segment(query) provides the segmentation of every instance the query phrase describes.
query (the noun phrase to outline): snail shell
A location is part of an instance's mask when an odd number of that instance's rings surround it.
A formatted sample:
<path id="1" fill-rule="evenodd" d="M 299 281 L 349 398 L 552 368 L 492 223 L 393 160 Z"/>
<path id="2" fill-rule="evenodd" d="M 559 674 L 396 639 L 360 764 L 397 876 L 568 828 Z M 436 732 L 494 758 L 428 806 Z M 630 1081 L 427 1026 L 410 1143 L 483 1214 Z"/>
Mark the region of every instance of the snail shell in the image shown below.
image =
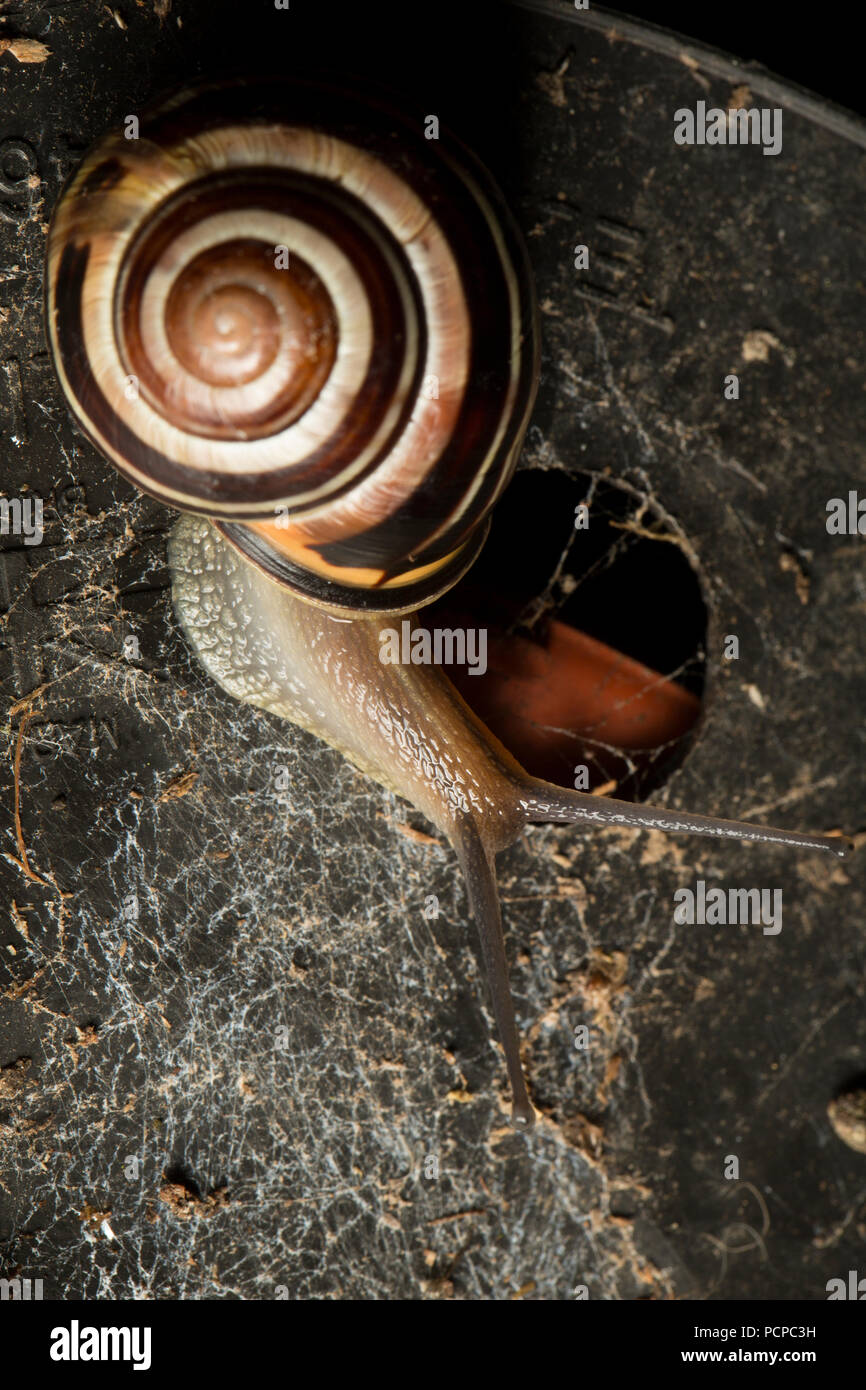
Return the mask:
<path id="1" fill-rule="evenodd" d="M 84 431 L 128 479 L 168 504 L 214 518 L 225 536 L 268 574 L 314 601 L 352 609 L 407 611 L 456 583 L 483 544 L 488 514 L 513 471 L 536 388 L 538 347 L 532 281 L 519 235 L 489 174 L 449 136 L 429 141 L 381 102 L 316 83 L 236 82 L 207 85 L 168 100 L 141 117 L 137 140 L 110 135 L 92 150 L 61 199 L 49 233 L 46 321 L 63 389 Z"/>

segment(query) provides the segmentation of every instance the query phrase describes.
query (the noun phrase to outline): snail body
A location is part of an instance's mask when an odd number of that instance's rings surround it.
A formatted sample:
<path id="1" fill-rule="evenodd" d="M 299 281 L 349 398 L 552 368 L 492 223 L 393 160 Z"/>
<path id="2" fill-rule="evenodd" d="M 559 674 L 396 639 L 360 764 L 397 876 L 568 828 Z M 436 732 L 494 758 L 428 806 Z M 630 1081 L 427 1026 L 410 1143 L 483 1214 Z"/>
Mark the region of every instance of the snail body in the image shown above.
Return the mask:
<path id="1" fill-rule="evenodd" d="M 454 841 L 461 816 L 469 814 L 485 846 L 495 853 L 515 840 L 523 824 L 516 806 L 510 806 L 520 767 L 467 708 L 439 666 L 383 665 L 380 659 L 381 618 L 343 619 L 293 596 L 246 562 L 205 519 L 183 517 L 174 527 L 168 545 L 174 609 L 186 636 L 206 670 L 221 687 L 236 698 L 287 719 L 327 742 L 380 784 L 408 799 Z"/>
<path id="2" fill-rule="evenodd" d="M 531 274 L 519 234 L 488 173 L 448 138 L 427 144 L 378 101 L 305 83 L 208 84 L 170 99 L 143 117 L 137 142 L 111 136 L 93 150 L 58 205 L 48 242 L 47 329 L 60 380 L 79 423 L 105 456 L 140 487 L 186 513 L 172 530 L 168 550 L 175 612 L 203 668 L 233 697 L 291 721 L 325 740 L 382 785 L 413 802 L 448 838 L 460 859 L 480 935 L 518 1123 L 532 1124 L 533 1113 L 521 1067 L 493 867 L 494 857 L 535 820 L 635 826 L 773 842 L 843 853 L 841 841 L 604 799 L 532 779 L 474 715 L 439 666 L 382 664 L 381 625 L 402 614 L 418 626 L 417 610 L 456 583 L 482 547 L 491 509 L 513 471 L 534 398 L 538 369 L 537 325 Z"/>

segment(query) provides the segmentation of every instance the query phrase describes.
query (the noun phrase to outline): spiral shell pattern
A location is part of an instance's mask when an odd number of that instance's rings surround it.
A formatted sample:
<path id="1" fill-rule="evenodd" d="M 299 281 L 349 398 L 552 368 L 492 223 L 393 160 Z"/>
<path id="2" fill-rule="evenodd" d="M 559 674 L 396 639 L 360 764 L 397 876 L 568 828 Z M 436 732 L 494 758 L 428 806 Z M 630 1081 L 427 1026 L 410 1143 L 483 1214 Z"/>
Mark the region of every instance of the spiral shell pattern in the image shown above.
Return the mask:
<path id="1" fill-rule="evenodd" d="M 485 531 L 484 521 L 513 470 L 534 396 L 537 373 L 537 331 L 532 284 L 519 234 L 491 178 L 469 153 L 448 136 L 426 141 L 422 121 L 408 123 L 378 99 L 313 82 L 235 82 L 205 85 L 178 95 L 142 115 L 135 138 L 111 134 L 92 150 L 57 204 L 49 235 L 46 284 L 48 335 L 60 379 L 80 426 L 112 463 L 141 489 L 176 507 L 208 515 L 251 560 L 314 601 L 373 608 L 407 607 L 440 593 L 472 561 Z"/>

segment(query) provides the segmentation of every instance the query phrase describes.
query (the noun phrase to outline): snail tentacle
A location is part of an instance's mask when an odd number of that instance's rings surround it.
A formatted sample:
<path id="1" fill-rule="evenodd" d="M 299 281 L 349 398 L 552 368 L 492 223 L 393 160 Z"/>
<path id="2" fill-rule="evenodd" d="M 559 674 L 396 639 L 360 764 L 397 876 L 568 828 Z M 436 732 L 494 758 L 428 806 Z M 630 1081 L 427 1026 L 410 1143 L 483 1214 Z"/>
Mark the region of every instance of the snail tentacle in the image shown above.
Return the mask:
<path id="1" fill-rule="evenodd" d="M 712 817 L 644 804 L 636 804 L 557 787 L 545 782 L 528 780 L 520 799 L 528 823 L 552 822 L 631 827 L 662 830 L 667 833 L 690 833 L 762 843 L 773 843 L 827 851 L 839 858 L 846 858 L 853 848 L 852 842 L 844 836 L 819 836 L 785 829 L 761 826 L 746 822 Z"/>
<path id="2" fill-rule="evenodd" d="M 529 1098 L 520 1057 L 519 1042 L 501 922 L 501 912 L 493 860 L 472 820 L 466 817 L 456 830 L 453 841 L 463 870 L 470 907 L 478 929 L 497 1029 L 505 1056 L 512 1097 L 512 1123 L 527 1128 L 535 1123 L 535 1113 Z"/>

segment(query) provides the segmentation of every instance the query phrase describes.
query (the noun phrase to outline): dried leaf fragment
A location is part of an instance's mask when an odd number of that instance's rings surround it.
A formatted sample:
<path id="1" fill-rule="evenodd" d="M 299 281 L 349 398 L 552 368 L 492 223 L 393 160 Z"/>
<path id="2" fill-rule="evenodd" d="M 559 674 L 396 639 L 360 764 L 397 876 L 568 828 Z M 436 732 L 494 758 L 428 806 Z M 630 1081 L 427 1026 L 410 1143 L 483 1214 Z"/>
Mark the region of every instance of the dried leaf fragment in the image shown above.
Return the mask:
<path id="1" fill-rule="evenodd" d="M 25 38 L 0 38 L 0 56 L 8 51 L 21 64 L 43 63 L 50 55 L 51 51 L 49 47 L 38 40 Z"/>
<path id="2" fill-rule="evenodd" d="M 866 1154 L 866 1089 L 859 1089 L 844 1093 L 834 1098 L 828 1105 L 828 1117 L 837 1136 L 849 1147 L 860 1153 Z"/>
<path id="3" fill-rule="evenodd" d="M 162 802 L 183 797 L 192 789 L 199 775 L 195 770 L 189 769 L 180 775 L 170 783 L 157 799 Z"/>

